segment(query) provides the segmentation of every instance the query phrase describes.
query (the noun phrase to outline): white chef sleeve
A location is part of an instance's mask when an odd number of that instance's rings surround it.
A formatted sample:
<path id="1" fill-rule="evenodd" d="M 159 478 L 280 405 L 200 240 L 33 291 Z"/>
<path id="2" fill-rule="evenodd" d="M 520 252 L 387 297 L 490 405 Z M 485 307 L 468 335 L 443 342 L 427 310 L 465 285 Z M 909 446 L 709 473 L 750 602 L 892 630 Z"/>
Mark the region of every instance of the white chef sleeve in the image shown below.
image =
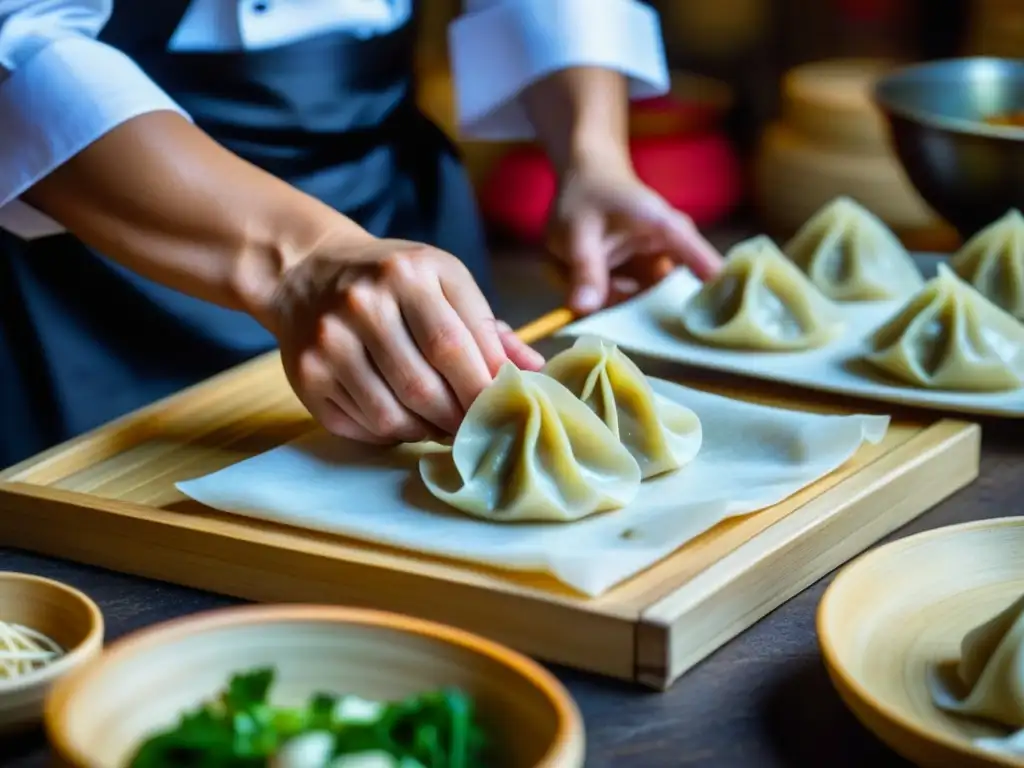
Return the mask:
<path id="1" fill-rule="evenodd" d="M 506 140 L 533 138 L 534 132 L 519 96 L 526 87 L 549 74 L 572 66 L 597 66 L 616 70 L 629 77 L 631 98 L 654 97 L 668 92 L 669 80 L 658 15 L 652 7 L 637 0 L 464 0 L 465 11 L 449 28 L 449 45 L 460 129 L 468 138 Z"/>
<path id="2" fill-rule="evenodd" d="M 95 39 L 109 18 L 114 0 L 0 0 L 0 227 L 27 239 L 63 231 L 60 225 L 17 199 L 27 188 L 117 126 L 138 115 L 159 110 L 183 111 L 127 55 Z"/>

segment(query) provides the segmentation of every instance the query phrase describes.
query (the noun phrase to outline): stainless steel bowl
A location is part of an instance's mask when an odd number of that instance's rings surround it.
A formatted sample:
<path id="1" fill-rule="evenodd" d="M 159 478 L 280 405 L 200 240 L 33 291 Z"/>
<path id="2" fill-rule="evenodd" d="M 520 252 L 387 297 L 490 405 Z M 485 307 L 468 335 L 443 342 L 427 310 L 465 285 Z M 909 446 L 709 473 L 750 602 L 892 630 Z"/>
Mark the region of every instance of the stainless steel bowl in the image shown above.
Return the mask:
<path id="1" fill-rule="evenodd" d="M 1024 128 L 990 125 L 984 119 L 1024 110 L 1024 61 L 992 58 L 964 58 L 929 62 L 895 70 L 876 82 L 875 100 L 887 118 L 894 148 L 913 185 L 933 209 L 967 238 L 1014 206 L 1024 210 Z"/>

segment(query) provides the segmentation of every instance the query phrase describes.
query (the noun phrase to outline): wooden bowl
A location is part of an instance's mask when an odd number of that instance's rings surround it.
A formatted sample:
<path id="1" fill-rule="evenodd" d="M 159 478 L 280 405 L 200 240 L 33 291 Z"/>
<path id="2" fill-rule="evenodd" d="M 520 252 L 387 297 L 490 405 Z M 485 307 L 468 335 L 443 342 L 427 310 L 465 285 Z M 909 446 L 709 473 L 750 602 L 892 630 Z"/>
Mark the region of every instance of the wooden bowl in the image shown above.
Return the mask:
<path id="1" fill-rule="evenodd" d="M 318 691 L 391 700 L 445 686 L 457 686 L 475 698 L 484 725 L 497 743 L 510 768 L 580 768 L 584 762 L 584 728 L 575 703 L 554 677 L 528 658 L 475 635 L 433 623 L 375 611 L 323 606 L 281 605 L 240 607 L 199 614 L 144 630 L 113 644 L 101 658 L 55 688 L 47 702 L 45 719 L 48 735 L 59 758 L 75 768 L 121 768 L 150 733 L 173 725 L 181 713 L 220 692 L 233 674 L 271 665 L 277 672 L 271 700 L 287 705 L 296 704 Z"/>
<path id="2" fill-rule="evenodd" d="M 0 619 L 25 626 L 47 635 L 65 650 L 67 654 L 32 674 L 10 680 L 0 680 L 0 735 L 6 736 L 37 724 L 42 716 L 45 698 L 52 685 L 59 679 L 99 654 L 103 646 L 104 626 L 101 611 L 86 595 L 62 583 L 31 575 L 13 572 L 0 572 Z"/>
<path id="3" fill-rule="evenodd" d="M 817 618 L 819 639 L 828 672 L 841 697 L 862 723 L 898 753 L 921 766 L 972 768 L 979 766 L 1022 766 L 1021 762 L 997 756 L 974 747 L 971 738 L 1006 733 L 976 722 L 944 713 L 932 705 L 926 677 L 932 665 L 956 662 L 960 654 L 960 643 L 967 632 L 991 618 L 1024 593 L 1024 516 L 958 525 L 911 536 L 867 553 L 843 569 L 832 583 L 821 601 Z"/>

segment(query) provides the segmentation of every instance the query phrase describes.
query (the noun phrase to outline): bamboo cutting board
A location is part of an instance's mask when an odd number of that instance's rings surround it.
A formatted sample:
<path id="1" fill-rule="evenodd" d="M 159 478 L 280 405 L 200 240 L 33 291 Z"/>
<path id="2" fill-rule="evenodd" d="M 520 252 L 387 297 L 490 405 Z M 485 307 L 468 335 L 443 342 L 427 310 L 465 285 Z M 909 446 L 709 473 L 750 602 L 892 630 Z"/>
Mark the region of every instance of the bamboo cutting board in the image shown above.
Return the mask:
<path id="1" fill-rule="evenodd" d="M 276 354 L 266 355 L 0 473 L 0 543 L 124 572 L 258 601 L 336 603 L 374 607 L 428 618 L 474 631 L 546 660 L 663 689 L 686 670 L 811 583 L 974 479 L 978 473 L 980 428 L 973 424 L 918 415 L 914 420 L 895 420 L 881 445 L 866 445 L 843 467 L 775 507 L 719 525 L 653 567 L 595 599 L 581 597 L 544 575 L 505 573 L 360 543 L 334 536 L 214 512 L 184 497 L 173 486 L 177 481 L 211 472 L 297 437 L 314 425 L 289 389 Z M 730 385 L 699 383 L 685 383 L 742 398 L 814 410 L 842 410 L 834 404 L 794 399 L 794 394 L 766 396 L 763 384 Z M 571 319 L 561 310 L 519 331 L 530 342 L 548 335 Z"/>

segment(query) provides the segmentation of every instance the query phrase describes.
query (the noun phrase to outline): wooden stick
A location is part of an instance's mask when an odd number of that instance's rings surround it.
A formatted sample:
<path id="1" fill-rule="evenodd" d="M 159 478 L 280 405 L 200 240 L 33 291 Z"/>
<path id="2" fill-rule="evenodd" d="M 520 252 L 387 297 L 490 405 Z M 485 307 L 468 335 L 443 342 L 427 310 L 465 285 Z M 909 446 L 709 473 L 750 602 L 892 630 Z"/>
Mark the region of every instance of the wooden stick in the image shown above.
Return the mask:
<path id="1" fill-rule="evenodd" d="M 575 317 L 572 311 L 566 308 L 561 308 L 548 313 L 518 329 L 516 333 L 521 340 L 529 344 L 550 336 L 573 321 Z"/>

